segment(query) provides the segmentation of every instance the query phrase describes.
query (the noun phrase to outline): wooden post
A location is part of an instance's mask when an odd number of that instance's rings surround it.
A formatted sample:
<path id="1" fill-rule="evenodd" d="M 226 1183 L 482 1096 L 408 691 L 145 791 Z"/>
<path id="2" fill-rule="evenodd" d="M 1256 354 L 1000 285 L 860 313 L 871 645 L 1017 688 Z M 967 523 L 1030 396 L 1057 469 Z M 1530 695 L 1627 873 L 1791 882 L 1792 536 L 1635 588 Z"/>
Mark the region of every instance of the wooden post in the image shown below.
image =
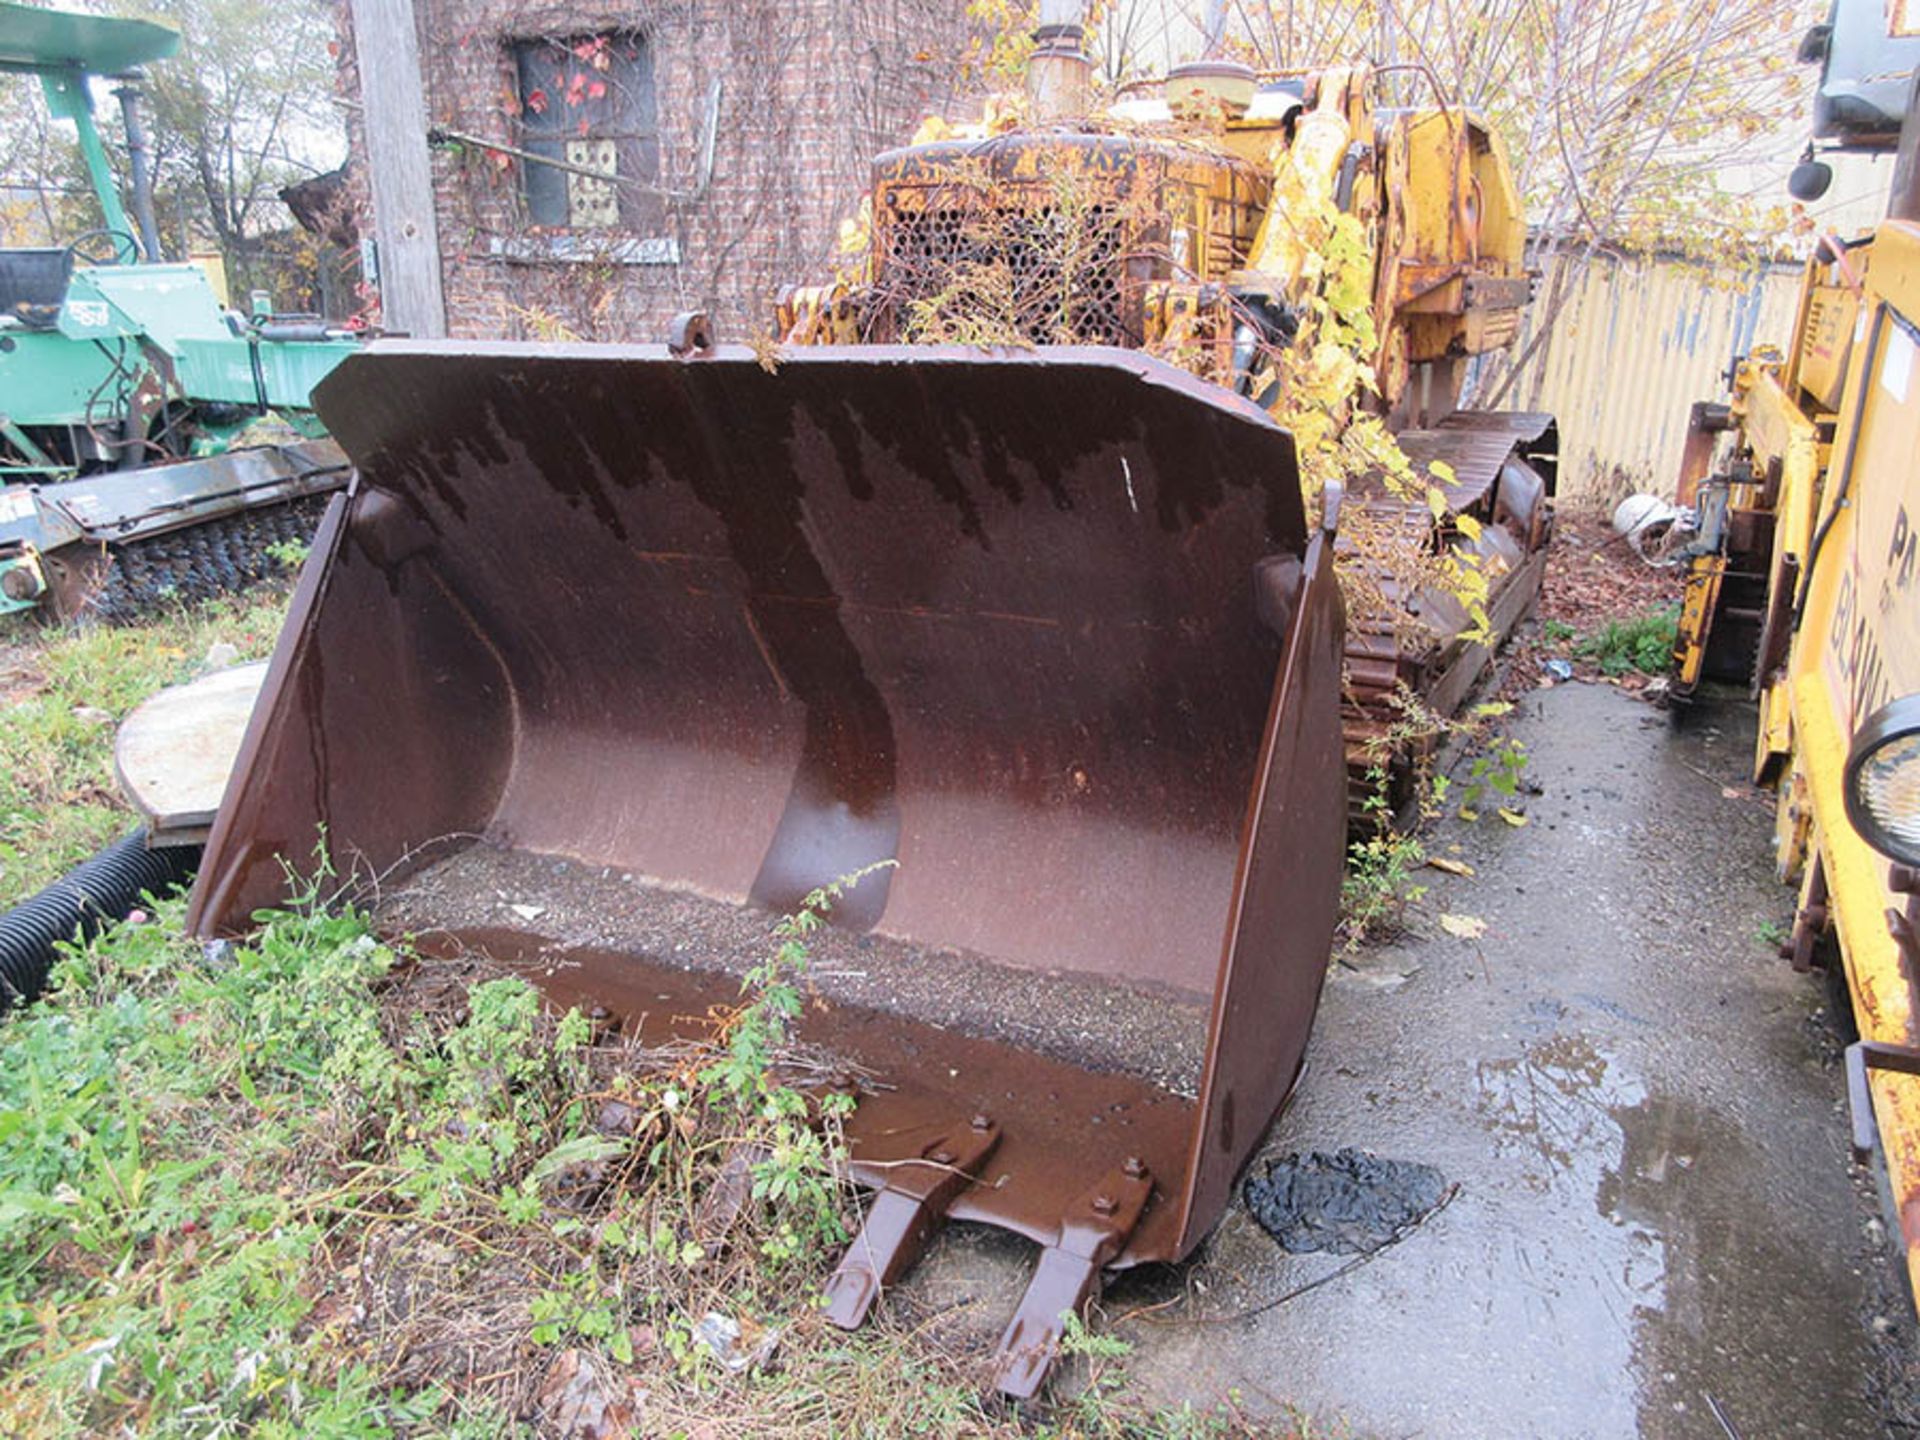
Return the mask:
<path id="1" fill-rule="evenodd" d="M 351 0 L 377 249 L 378 282 L 384 327 L 422 338 L 444 338 L 447 327 L 427 139 L 427 121 L 412 0 Z"/>

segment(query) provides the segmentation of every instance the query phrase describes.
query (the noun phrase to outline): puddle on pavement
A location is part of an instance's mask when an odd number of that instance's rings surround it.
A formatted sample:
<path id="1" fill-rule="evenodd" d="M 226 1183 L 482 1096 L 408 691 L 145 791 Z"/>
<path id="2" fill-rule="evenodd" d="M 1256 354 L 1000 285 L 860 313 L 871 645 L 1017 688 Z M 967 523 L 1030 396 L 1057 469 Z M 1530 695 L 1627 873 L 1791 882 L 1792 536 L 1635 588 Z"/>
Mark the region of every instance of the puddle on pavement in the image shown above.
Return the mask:
<path id="1" fill-rule="evenodd" d="M 1729 1409 L 1730 1366 L 1774 1356 L 1785 1369 L 1821 1343 L 1795 1330 L 1786 1301 L 1827 1283 L 1820 1257 L 1800 1253 L 1768 1222 L 1768 1198 L 1754 1192 L 1755 1157 L 1737 1125 L 1695 1104 L 1652 1090 L 1591 1035 L 1558 1031 L 1522 1044 L 1519 1055 L 1480 1061 L 1475 1066 L 1477 1114 L 1502 1151 L 1523 1162 L 1523 1183 L 1570 1206 L 1592 1205 L 1600 1225 L 1568 1224 L 1580 1233 L 1603 1308 L 1619 1323 L 1610 1343 L 1624 1342 L 1621 1372 L 1634 1376 L 1641 1436 L 1717 1434 L 1713 1408 Z M 1803 1414 L 1729 1416 L 1736 1422 L 1778 1424 L 1778 1434 L 1820 1434 L 1816 1407 Z"/>
<path id="2" fill-rule="evenodd" d="M 1532 1153 L 1527 1182 L 1543 1193 L 1559 1182 L 1596 1186 L 1604 1172 L 1618 1163 L 1623 1137 L 1614 1113 L 1645 1101 L 1645 1088 L 1625 1072 L 1587 1036 L 1577 1033 L 1558 1033 L 1527 1045 L 1518 1056 L 1476 1062 L 1477 1106 L 1484 1123 L 1503 1145 Z"/>
<path id="3" fill-rule="evenodd" d="M 1528 1188 L 1576 1208 L 1591 1204 L 1603 1224 L 1581 1226 L 1602 1308 L 1614 1317 L 1618 1329 L 1606 1341 L 1623 1346 L 1621 1372 L 1636 1375 L 1644 1418 L 1659 1376 L 1642 1353 L 1646 1328 L 1663 1317 L 1667 1296 L 1669 1250 L 1659 1207 L 1624 1207 L 1622 1178 L 1636 1153 L 1628 1131 L 1651 1104 L 1647 1086 L 1589 1034 L 1559 1031 L 1525 1043 L 1518 1055 L 1476 1062 L 1477 1112 L 1499 1147 L 1521 1161 L 1520 1179 Z M 1660 1166 L 1692 1161 L 1661 1151 Z"/>

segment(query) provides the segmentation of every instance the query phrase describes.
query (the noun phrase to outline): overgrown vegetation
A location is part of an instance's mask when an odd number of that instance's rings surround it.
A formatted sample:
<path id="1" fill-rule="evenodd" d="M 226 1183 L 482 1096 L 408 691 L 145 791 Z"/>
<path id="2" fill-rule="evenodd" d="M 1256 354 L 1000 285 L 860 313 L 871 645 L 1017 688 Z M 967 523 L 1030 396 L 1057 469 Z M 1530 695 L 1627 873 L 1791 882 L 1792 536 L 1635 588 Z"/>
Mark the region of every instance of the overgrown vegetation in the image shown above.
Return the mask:
<path id="1" fill-rule="evenodd" d="M 20 621 L 0 629 L 0 838 L 0 907 L 11 907 L 130 827 L 133 822 L 118 792 L 111 762 L 116 724 L 144 698 L 205 671 L 215 645 L 232 646 L 232 661 L 266 656 L 276 639 L 287 602 L 284 591 L 267 590 L 177 610 L 139 626 L 41 632 Z"/>
<path id="2" fill-rule="evenodd" d="M 474 956 L 432 960 L 381 940 L 362 913 L 305 902 L 267 916 L 246 943 L 197 947 L 178 938 L 179 901 L 62 958 L 44 1001 L 0 1025 L 9 1063 L 0 1069 L 0 1433 L 31 1438 L 91 1434 L 371 1437 L 391 1435 L 1224 1435 L 1266 1433 L 1228 1412 L 1151 1413 L 1123 1397 L 1117 1365 L 1125 1349 L 1076 1329 L 1068 1353 L 1094 1374 L 1047 1422 L 1022 1422 L 981 1400 L 982 1355 L 949 1355 L 883 1321 L 851 1336 L 829 1329 L 815 1308 L 829 1266 L 858 1217 L 838 1125 L 853 1104 L 793 1034 L 804 1008 L 805 941 L 841 890 L 828 886 L 773 931 L 768 959 L 747 976 L 738 1005 L 709 1016 L 704 1037 L 651 1045 L 575 1008 L 556 1016 L 526 977 Z"/>
<path id="3" fill-rule="evenodd" d="M 1597 630 L 1581 638 L 1574 648 L 1578 656 L 1591 661 L 1607 676 L 1616 677 L 1635 671 L 1654 676 L 1665 675 L 1670 668 L 1676 639 L 1678 614 L 1676 607 L 1664 606 L 1645 614 L 1606 622 Z"/>
<path id="4" fill-rule="evenodd" d="M 48 1001 L 10 1023 L 0 1095 L 0 1245 L 0 1429 L 11 1435 L 79 1433 L 373 1435 L 462 1418 L 479 1433 L 529 1412 L 558 1347 L 577 1347 L 576 1368 L 631 1366 L 643 1351 L 694 1396 L 711 1387 L 729 1359 L 707 1335 L 715 1306 L 750 1334 L 799 1319 L 791 1281 L 844 1235 L 836 1118 L 850 1102 L 813 1102 L 785 1084 L 784 1023 L 797 1006 L 798 935 L 832 903 L 833 890 L 811 896 L 792 933 L 707 1041 L 659 1051 L 608 1031 L 575 1010 L 552 1016 L 528 980 L 476 961 L 431 965 L 379 942 L 362 914 L 307 905 L 268 917 L 249 943 L 200 951 L 175 939 L 175 907 L 64 960 Z M 734 1205 L 711 1203 L 733 1174 L 741 1180 Z"/>
<path id="5" fill-rule="evenodd" d="M 1428 858 L 1423 834 L 1431 816 L 1424 811 L 1411 821 L 1403 821 L 1390 811 L 1387 773 L 1378 767 L 1368 772 L 1373 791 L 1363 803 L 1367 823 L 1363 834 L 1350 842 L 1342 884 L 1341 929 L 1350 950 L 1370 940 L 1389 939 L 1403 929 L 1408 908 L 1423 899 L 1429 887 L 1417 879 Z"/>
<path id="6" fill-rule="evenodd" d="M 1488 701 L 1459 718 L 1439 717 L 1403 688 L 1394 701 L 1399 718 L 1372 743 L 1380 761 L 1368 771 L 1368 793 L 1362 803 L 1360 832 L 1350 843 L 1343 877 L 1340 931 L 1348 949 L 1395 938 L 1405 930 L 1408 912 L 1429 893 L 1423 872 L 1431 865 L 1464 873 L 1456 862 L 1431 857 L 1426 840 L 1434 824 L 1449 813 L 1468 823 L 1478 822 L 1489 807 L 1510 826 L 1527 823 L 1520 807 L 1528 756 L 1524 744 L 1491 728 L 1513 709 L 1507 702 Z M 1464 746 L 1464 776 L 1439 769 L 1435 763 L 1443 749 Z M 1408 755 L 1412 773 L 1398 785 L 1386 759 L 1398 750 Z"/>
<path id="7" fill-rule="evenodd" d="M 1644 610 L 1622 616 L 1589 616 L 1582 626 L 1552 617 L 1544 622 L 1541 633 L 1542 649 L 1572 663 L 1589 676 L 1596 674 L 1612 679 L 1633 676 L 1664 678 L 1672 668 L 1679 612 L 1678 601 L 1661 601 Z"/>

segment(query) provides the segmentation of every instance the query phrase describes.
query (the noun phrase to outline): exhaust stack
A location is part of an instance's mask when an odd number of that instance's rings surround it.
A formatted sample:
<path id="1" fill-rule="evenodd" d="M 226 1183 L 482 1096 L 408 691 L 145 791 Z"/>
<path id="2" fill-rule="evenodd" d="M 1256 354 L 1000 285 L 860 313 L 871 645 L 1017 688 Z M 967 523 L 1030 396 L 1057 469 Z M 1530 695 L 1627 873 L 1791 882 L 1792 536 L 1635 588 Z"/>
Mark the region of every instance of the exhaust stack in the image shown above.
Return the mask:
<path id="1" fill-rule="evenodd" d="M 1084 51 L 1084 4 L 1079 0 L 1041 0 L 1039 24 L 1034 33 L 1036 47 L 1030 61 L 1028 80 L 1029 101 L 1034 122 L 1044 124 L 1082 117 L 1088 113 L 1091 84 L 1091 63 Z"/>

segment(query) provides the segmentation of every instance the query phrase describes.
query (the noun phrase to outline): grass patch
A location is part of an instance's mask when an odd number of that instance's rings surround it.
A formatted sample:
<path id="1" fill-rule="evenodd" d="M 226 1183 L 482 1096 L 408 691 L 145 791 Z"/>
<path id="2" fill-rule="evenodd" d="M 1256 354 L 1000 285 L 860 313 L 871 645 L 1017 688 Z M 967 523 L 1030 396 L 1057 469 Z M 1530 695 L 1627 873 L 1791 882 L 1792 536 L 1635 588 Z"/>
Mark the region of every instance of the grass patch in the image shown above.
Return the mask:
<path id="1" fill-rule="evenodd" d="M 1020 1418 L 980 1398 L 985 1356 L 945 1354 L 889 1321 L 848 1336 L 824 1324 L 817 1297 L 858 1212 L 845 1175 L 839 1123 L 854 1101 L 820 1082 L 826 1063 L 797 1044 L 808 934 L 835 897 L 829 889 L 777 928 L 736 1009 L 713 1016 L 706 1037 L 650 1050 L 578 1012 L 554 1015 L 524 977 L 477 959 L 428 960 L 381 941 L 363 915 L 303 907 L 269 915 L 247 943 L 203 948 L 178 939 L 179 901 L 163 902 L 152 924 L 122 926 L 59 961 L 48 997 L 0 1025 L 0 1433 L 23 1437 L 105 1434 L 283 1437 L 634 1435 L 1216 1436 L 1269 1433 L 1227 1411 L 1151 1412 L 1122 1394 L 1119 1343 L 1074 1332 L 1083 1381 L 1048 1419 Z"/>
<path id="2" fill-rule="evenodd" d="M 1651 676 L 1665 675 L 1670 668 L 1677 631 L 1678 609 L 1674 606 L 1663 606 L 1642 615 L 1607 622 L 1599 629 L 1582 638 L 1575 647 L 1575 655 L 1593 663 L 1605 676 L 1617 677 L 1636 671 Z"/>
<path id="3" fill-rule="evenodd" d="M 6 708 L 0 718 L 0 908 L 10 908 L 125 831 L 133 823 L 115 781 L 112 763 L 113 734 L 119 721 L 148 695 L 202 673 L 210 647 L 224 641 L 244 660 L 266 656 L 278 635 L 289 595 L 283 590 L 257 590 L 245 596 L 210 601 L 156 617 L 145 625 L 46 631 L 19 620 L 0 628 L 0 679 L 4 679 Z"/>

